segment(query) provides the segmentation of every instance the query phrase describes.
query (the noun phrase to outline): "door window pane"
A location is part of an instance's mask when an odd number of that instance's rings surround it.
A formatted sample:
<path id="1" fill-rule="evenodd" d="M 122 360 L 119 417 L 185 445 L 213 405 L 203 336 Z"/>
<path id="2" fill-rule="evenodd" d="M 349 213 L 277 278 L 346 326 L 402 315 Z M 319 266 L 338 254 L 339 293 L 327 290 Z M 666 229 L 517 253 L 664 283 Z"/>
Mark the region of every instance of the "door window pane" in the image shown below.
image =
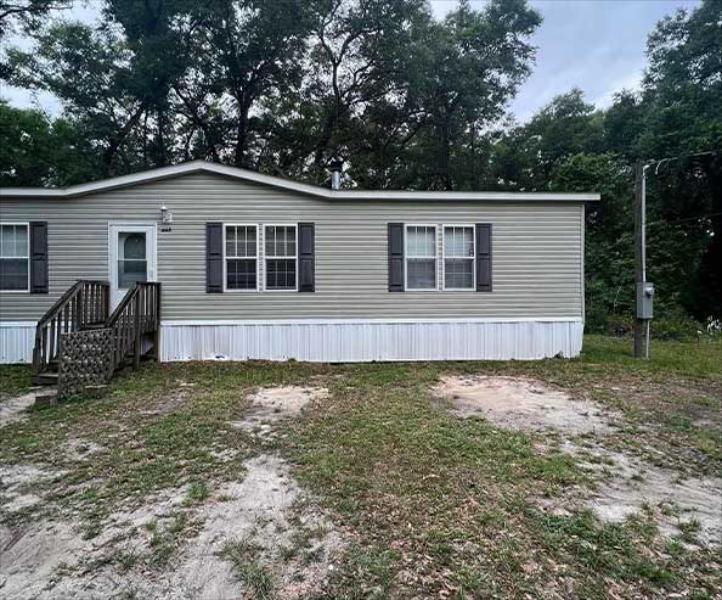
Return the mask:
<path id="1" fill-rule="evenodd" d="M 121 289 L 126 289 L 132 286 L 133 283 L 147 281 L 146 236 L 146 232 L 120 232 L 118 239 L 118 279 L 117 286 Z"/>
<path id="2" fill-rule="evenodd" d="M 133 283 L 138 282 L 143 282 L 147 281 L 147 261 L 143 260 L 118 260 L 118 288 L 122 289 L 126 289 L 132 286 Z"/>
<path id="3" fill-rule="evenodd" d="M 124 250 L 123 254 L 125 259 L 145 259 L 145 233 L 131 233 L 126 235 L 123 243 Z"/>

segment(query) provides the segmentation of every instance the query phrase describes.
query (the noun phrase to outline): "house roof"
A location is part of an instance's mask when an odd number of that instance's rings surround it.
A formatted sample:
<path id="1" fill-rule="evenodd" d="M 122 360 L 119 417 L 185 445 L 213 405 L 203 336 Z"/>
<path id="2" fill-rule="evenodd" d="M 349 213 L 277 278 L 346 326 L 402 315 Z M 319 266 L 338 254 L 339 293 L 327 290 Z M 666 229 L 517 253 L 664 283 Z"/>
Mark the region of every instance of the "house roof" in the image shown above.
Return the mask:
<path id="1" fill-rule="evenodd" d="M 597 201 L 601 198 L 598 193 L 519 192 L 414 191 L 372 190 L 337 190 L 295 182 L 283 178 L 265 175 L 256 172 L 200 160 L 196 160 L 172 166 L 156 168 L 136 173 L 63 188 L 48 188 L 12 187 L 0 188 L 0 197 L 57 198 L 70 198 L 157 181 L 183 175 L 202 172 L 215 174 L 290 191 L 327 200 L 352 200 L 475 201 L 566 201 L 578 202 Z"/>

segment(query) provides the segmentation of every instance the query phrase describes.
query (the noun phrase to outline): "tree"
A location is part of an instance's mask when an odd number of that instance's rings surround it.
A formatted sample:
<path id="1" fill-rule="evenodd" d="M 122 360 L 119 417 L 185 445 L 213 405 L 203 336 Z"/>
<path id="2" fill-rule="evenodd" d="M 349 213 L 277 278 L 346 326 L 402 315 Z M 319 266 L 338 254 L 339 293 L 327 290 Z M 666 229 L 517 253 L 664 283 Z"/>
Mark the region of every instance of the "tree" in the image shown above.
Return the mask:
<path id="1" fill-rule="evenodd" d="M 540 23 L 540 16 L 522 0 L 501 2 L 494 0 L 479 11 L 472 10 L 467 1 L 462 1 L 457 9 L 449 14 L 442 23 L 431 23 L 416 50 L 419 63 L 415 67 L 411 87 L 428 117 L 428 126 L 416 140 L 417 144 L 413 164 L 422 167 L 413 171 L 413 186 L 425 189 L 467 189 L 479 182 L 480 173 L 486 170 L 485 164 L 479 163 L 478 148 L 480 135 L 502 116 L 506 102 L 512 97 L 522 80 L 528 75 L 534 50 L 527 40 Z"/>
<path id="2" fill-rule="evenodd" d="M 385 122 L 392 129 L 408 114 L 399 109 L 405 104 L 407 92 L 404 88 L 403 65 L 409 54 L 409 46 L 415 22 L 429 18 L 422 0 L 323 0 L 316 5 L 309 40 L 308 64 L 296 94 L 280 100 L 273 114 L 279 114 L 281 127 L 275 128 L 275 146 L 282 168 L 313 181 L 321 182 L 327 179 L 326 165 L 336 155 L 348 158 L 349 172 L 354 179 L 367 180 L 364 169 L 371 145 L 376 143 L 370 132 L 381 133 L 371 121 L 383 113 L 396 119 L 395 123 Z"/>
<path id="3" fill-rule="evenodd" d="M 47 90 L 63 100 L 65 114 L 91 135 L 101 155 L 104 175 L 112 175 L 143 167 L 141 149 L 133 140 L 133 133 L 150 103 L 150 98 L 136 95 L 133 89 L 132 56 L 124 40 L 109 26 L 95 30 L 86 24 L 61 22 L 38 34 L 38 49 L 34 52 L 11 51 L 9 56 L 16 71 L 10 82 L 27 87 Z"/>
<path id="4" fill-rule="evenodd" d="M 659 196 L 661 218 L 682 224 L 687 235 L 697 246 L 698 251 L 693 261 L 686 264 L 687 277 L 681 296 L 686 308 L 700 317 L 722 314 L 722 151 L 722 8 L 722 4 L 713 0 L 706 0 L 693 12 L 681 11 L 661 21 L 649 37 L 648 46 L 649 67 L 644 81 L 643 98 L 648 107 L 644 129 L 639 138 L 639 151 L 642 156 L 656 158 L 683 156 L 682 160 L 671 161 L 664 165 L 652 183 L 652 192 Z M 688 260 L 682 255 L 678 260 Z"/>
<path id="5" fill-rule="evenodd" d="M 43 19 L 52 11 L 67 9 L 72 6 L 72 0 L 0 0 L 0 40 L 10 33 L 16 32 L 18 28 L 28 33 L 38 29 Z"/>
<path id="6" fill-rule="evenodd" d="M 0 101 L 0 186 L 33 186 L 37 185 L 62 186 L 97 179 L 98 169 L 93 148 L 87 141 L 83 131 L 73 123 L 64 119 L 50 120 L 40 111 L 12 108 L 5 102 Z"/>
<path id="7" fill-rule="evenodd" d="M 602 123 L 602 114 L 595 111 L 594 106 L 585 102 L 581 90 L 575 89 L 556 97 L 531 118 L 528 124 L 511 129 L 501 140 L 495 154 L 494 175 L 509 187 L 522 190 L 547 190 L 552 182 L 552 173 L 559 163 L 579 153 L 593 154 L 604 151 Z"/>
<path id="8" fill-rule="evenodd" d="M 305 40 L 310 24 L 310 5 L 295 0 L 234 2 L 226 0 L 220 0 L 204 5 L 201 25 L 194 36 L 190 36 L 187 54 L 191 56 L 188 80 L 179 82 L 175 89 L 191 119 L 203 123 L 202 115 L 215 112 L 221 116 L 222 136 L 210 134 L 207 138 L 227 146 L 226 160 L 237 166 L 256 167 L 268 132 L 264 128 L 264 115 L 273 99 L 284 94 L 299 79 Z M 220 156 L 217 146 L 212 152 Z"/>
<path id="9" fill-rule="evenodd" d="M 26 35 L 31 35 L 38 30 L 46 16 L 51 12 L 70 8 L 73 0 L 0 0 L 0 42 L 12 34 L 22 33 Z M 11 75 L 12 68 L 2 52 L 0 56 L 0 81 L 6 79 Z"/>

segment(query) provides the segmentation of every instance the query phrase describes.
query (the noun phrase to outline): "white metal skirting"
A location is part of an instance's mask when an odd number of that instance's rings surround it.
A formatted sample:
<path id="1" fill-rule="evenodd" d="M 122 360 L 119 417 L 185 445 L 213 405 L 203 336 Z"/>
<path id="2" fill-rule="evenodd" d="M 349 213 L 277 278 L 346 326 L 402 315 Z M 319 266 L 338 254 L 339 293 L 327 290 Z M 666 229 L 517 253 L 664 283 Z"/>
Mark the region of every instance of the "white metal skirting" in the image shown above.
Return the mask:
<path id="1" fill-rule="evenodd" d="M 187 322 L 163 323 L 161 338 L 161 361 L 216 360 L 242 360 L 255 359 L 281 361 L 291 359 L 314 362 L 336 362 L 535 359 L 557 356 L 574 357 L 580 353 L 582 345 L 583 323 L 581 319 L 519 320 L 501 321 L 479 320 L 442 320 L 400 321 L 359 320 L 347 321 L 221 322 L 217 323 Z"/>
<path id="2" fill-rule="evenodd" d="M 163 323 L 161 335 L 161 358 L 163 362 L 198 360 L 242 360 L 255 359 L 281 361 L 291 359 L 314 362 L 353 362 L 386 361 L 538 359 L 555 356 L 573 357 L 581 353 L 583 324 L 581 319 L 555 319 L 490 320 L 486 319 L 392 320 L 250 321 L 167 321 Z M 35 329 L 35 322 L 0 323 L 0 364 L 31 363 Z"/>
<path id="3" fill-rule="evenodd" d="M 543 358 L 560 355 L 567 357 L 577 356 L 582 348 L 583 323 L 580 319 L 516 320 L 505 321 L 441 319 L 437 320 L 259 321 L 164 321 L 161 333 L 161 360 L 165 362 L 195 360 L 297 360 L 315 362 L 349 362 L 427 360 L 495 360 Z M 0 364 L 29 363 L 32 359 L 35 322 L 0 323 Z"/>
<path id="4" fill-rule="evenodd" d="M 35 322 L 26 321 L 28 322 L 0 322 L 0 364 L 6 364 L 29 363 L 32 361 L 32 352 L 34 343 L 35 327 Z"/>

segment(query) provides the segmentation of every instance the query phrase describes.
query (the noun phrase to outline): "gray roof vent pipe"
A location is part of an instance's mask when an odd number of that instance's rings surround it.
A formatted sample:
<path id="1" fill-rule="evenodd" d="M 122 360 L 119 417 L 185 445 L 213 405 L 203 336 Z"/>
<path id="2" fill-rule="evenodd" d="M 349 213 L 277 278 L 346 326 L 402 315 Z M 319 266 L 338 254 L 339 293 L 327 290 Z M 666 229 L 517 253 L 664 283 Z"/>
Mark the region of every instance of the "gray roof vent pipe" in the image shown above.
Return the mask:
<path id="1" fill-rule="evenodd" d="M 341 186 L 341 175 L 343 162 L 340 158 L 335 158 L 330 161 L 329 166 L 331 173 L 331 190 L 339 190 Z"/>

